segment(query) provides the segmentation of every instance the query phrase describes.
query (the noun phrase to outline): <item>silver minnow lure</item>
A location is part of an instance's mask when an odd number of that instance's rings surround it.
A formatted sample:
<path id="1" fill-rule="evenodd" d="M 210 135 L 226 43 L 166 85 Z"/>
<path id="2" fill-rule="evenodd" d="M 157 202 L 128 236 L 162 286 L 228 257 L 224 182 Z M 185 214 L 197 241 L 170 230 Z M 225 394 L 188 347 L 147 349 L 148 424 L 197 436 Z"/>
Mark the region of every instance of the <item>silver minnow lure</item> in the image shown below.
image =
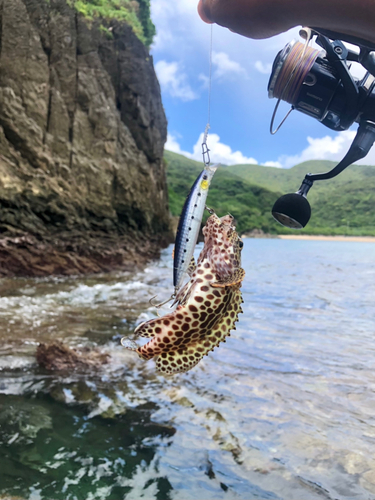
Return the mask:
<path id="1" fill-rule="evenodd" d="M 174 252 L 173 269 L 173 283 L 176 294 L 181 286 L 184 276 L 188 269 L 192 259 L 197 240 L 201 225 L 210 183 L 219 165 L 219 163 L 211 166 L 207 165 L 197 178 L 193 185 L 189 194 L 185 202 L 181 213 L 177 230 Z"/>

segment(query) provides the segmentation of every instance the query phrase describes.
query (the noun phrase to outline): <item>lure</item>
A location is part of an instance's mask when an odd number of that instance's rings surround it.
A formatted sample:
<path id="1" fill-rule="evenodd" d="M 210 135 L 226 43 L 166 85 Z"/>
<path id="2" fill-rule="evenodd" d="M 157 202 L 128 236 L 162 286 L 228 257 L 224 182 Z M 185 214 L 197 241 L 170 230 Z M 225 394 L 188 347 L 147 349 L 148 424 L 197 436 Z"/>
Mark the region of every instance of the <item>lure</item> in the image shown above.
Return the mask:
<path id="1" fill-rule="evenodd" d="M 176 294 L 181 286 L 185 274 L 190 266 L 201 225 L 210 183 L 219 165 L 217 164 L 211 166 L 207 165 L 197 178 L 184 204 L 180 218 L 177 230 L 174 253 L 173 270 L 173 283 Z M 209 213 L 212 210 L 208 209 Z"/>
<path id="2" fill-rule="evenodd" d="M 159 304 L 153 304 L 154 297 L 149 301 L 152 305 L 158 308 L 175 298 L 182 284 L 185 275 L 188 271 L 190 267 L 195 265 L 193 255 L 198 237 L 205 208 L 212 214 L 214 212 L 206 206 L 206 201 L 210 184 L 219 164 L 211 165 L 206 165 L 195 181 L 185 201 L 180 217 L 176 235 L 175 245 L 173 253 L 173 280 L 174 292 L 170 298 Z"/>

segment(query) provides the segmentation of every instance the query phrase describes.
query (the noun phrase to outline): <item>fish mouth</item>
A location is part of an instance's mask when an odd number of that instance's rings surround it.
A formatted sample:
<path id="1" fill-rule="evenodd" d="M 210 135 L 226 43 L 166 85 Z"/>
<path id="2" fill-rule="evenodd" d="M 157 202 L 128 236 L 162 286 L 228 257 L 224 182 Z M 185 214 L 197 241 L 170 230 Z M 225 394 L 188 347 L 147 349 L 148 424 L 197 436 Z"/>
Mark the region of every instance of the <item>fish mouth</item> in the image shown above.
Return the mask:
<path id="1" fill-rule="evenodd" d="M 219 232 L 227 243 L 230 243 L 234 241 L 239 238 L 239 237 L 236 231 L 235 219 L 230 213 L 220 218 L 214 212 L 207 221 L 205 228 L 203 228 L 203 233 L 205 237 L 211 234 L 211 230 L 215 231 L 215 226 Z M 210 226 L 209 220 L 213 224 L 214 225 Z M 208 229 L 209 225 L 210 229 Z"/>
<path id="2" fill-rule="evenodd" d="M 221 223 L 225 226 L 223 227 L 234 227 L 234 218 L 232 215 L 228 214 L 220 218 Z"/>

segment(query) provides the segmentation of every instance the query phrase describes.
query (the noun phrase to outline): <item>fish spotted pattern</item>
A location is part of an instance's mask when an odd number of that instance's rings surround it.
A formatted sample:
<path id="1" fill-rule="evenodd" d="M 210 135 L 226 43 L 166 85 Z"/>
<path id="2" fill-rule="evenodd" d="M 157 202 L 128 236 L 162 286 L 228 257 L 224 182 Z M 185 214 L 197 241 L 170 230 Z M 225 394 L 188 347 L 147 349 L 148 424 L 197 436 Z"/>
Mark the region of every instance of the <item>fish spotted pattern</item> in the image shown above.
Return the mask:
<path id="1" fill-rule="evenodd" d="M 203 230 L 204 238 L 204 247 L 199 255 L 197 266 L 193 261 L 189 269 L 190 279 L 178 293 L 175 301 L 178 305 L 174 312 L 140 324 L 135 331 L 135 335 L 152 338 L 149 342 L 136 350 L 140 357 L 146 360 L 156 357 L 156 368 L 165 375 L 188 371 L 196 365 L 200 360 L 229 336 L 238 318 L 243 300 L 240 289 L 245 273 L 241 266 L 241 252 L 243 244 L 235 229 L 232 216 L 228 215 L 221 218 L 214 214 L 209 217 Z"/>

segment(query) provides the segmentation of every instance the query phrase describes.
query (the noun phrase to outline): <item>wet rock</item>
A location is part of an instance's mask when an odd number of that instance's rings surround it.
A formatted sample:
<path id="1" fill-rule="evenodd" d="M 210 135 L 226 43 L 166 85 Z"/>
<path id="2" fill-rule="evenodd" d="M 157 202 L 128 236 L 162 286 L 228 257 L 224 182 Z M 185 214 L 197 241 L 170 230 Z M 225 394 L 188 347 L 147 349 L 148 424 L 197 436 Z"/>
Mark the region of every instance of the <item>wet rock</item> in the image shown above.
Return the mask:
<path id="1" fill-rule="evenodd" d="M 100 19 L 89 24 L 64 0 L 2 0 L 0 9 L 1 39 L 0 68 L 0 276 L 43 276 L 53 274 L 83 274 L 133 266 L 157 255 L 158 250 L 171 239 L 165 172 L 162 158 L 167 129 L 158 82 L 154 71 L 152 58 L 128 25 L 114 21 L 107 25 L 113 35 L 110 40 L 100 28 L 104 21 Z"/>
<path id="2" fill-rule="evenodd" d="M 100 369 L 103 364 L 107 364 L 109 360 L 109 355 L 105 353 L 96 351 L 96 350 L 87 348 L 77 349 L 73 349 L 60 342 L 56 342 L 48 345 L 43 343 L 39 344 L 36 353 L 36 358 L 39 365 L 44 368 L 51 371 L 57 370 L 58 371 L 70 370 L 77 371 L 96 370 Z"/>
<path id="3" fill-rule="evenodd" d="M 176 403 L 182 406 L 187 407 L 193 408 L 194 406 L 194 405 L 188 398 L 184 397 L 181 398 L 176 400 Z"/>

